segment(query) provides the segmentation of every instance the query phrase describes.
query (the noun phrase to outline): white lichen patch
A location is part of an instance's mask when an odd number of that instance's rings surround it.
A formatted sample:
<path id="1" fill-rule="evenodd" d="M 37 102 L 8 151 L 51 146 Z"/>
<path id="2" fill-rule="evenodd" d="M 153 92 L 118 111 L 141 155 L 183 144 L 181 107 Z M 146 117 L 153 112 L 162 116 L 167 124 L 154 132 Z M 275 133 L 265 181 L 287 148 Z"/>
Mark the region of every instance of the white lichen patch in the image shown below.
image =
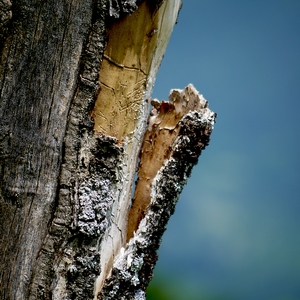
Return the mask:
<path id="1" fill-rule="evenodd" d="M 104 233 L 104 232 L 108 226 L 108 219 L 107 217 L 111 210 L 113 196 L 110 184 L 108 179 L 101 179 L 103 180 L 96 179 L 92 176 L 88 182 L 83 182 L 79 188 L 79 202 L 78 223 L 79 231 L 84 234 L 91 236 L 95 235 L 98 236 Z M 103 199 L 109 200 L 104 202 Z"/>

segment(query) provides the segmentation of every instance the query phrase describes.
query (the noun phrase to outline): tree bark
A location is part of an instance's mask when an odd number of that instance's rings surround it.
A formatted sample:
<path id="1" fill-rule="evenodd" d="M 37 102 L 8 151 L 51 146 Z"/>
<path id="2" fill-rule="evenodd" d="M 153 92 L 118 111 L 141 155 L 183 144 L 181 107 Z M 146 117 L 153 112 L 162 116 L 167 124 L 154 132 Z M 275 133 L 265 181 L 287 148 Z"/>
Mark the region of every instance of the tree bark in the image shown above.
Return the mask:
<path id="1" fill-rule="evenodd" d="M 145 299 L 145 290 L 151 278 L 161 237 L 183 187 L 202 150 L 208 143 L 216 115 L 208 109 L 206 101 L 191 84 L 183 90 L 172 90 L 169 102 L 150 101 L 153 84 L 181 5 L 181 0 L 134 1 L 117 0 L 57 1 L 1 0 L 0 5 L 0 179 L 0 244 L 1 248 L 0 269 L 0 299 Z M 137 168 L 139 179 L 134 187 L 134 178 Z M 135 190 L 133 201 L 131 197 L 133 186 Z M 148 120 L 151 102 L 153 109 Z"/>

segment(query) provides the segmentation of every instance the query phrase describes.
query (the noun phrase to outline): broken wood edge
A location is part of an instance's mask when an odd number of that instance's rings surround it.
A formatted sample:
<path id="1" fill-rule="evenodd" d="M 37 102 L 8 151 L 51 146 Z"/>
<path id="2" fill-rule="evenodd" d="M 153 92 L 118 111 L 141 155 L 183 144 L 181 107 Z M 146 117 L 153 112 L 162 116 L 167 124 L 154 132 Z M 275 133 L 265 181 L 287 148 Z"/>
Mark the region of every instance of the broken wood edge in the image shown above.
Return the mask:
<path id="1" fill-rule="evenodd" d="M 201 94 L 191 84 L 182 90 L 171 90 L 169 97 L 169 102 L 164 101 L 160 102 L 155 99 L 151 101 L 153 106 L 148 123 L 148 128 L 145 134 L 140 153 L 140 159 L 138 171 L 138 178 L 135 189 L 132 206 L 129 213 L 127 229 L 127 242 L 134 234 L 138 227 L 140 221 L 145 215 L 145 211 L 150 202 L 150 194 L 153 180 L 159 170 L 166 160 L 168 160 L 172 154 L 172 146 L 176 139 L 180 135 L 181 120 L 185 115 L 192 111 L 197 111 L 201 114 L 206 113 L 207 102 Z"/>
<path id="2" fill-rule="evenodd" d="M 165 159 L 163 163 L 153 178 L 151 185 L 149 197 L 150 201 L 144 212 L 144 216 L 139 223 L 137 229 L 134 233 L 133 237 L 129 239 L 125 247 L 122 248 L 114 263 L 111 275 L 106 281 L 97 299 L 118 299 L 122 296 L 128 299 L 146 299 L 145 291 L 152 277 L 152 274 L 157 258 L 156 252 L 158 249 L 169 218 L 174 212 L 179 196 L 191 173 L 193 166 L 197 164 L 201 152 L 209 143 L 210 135 L 214 127 L 216 114 L 207 108 L 207 101 L 201 110 L 193 110 L 186 113 L 180 120 L 178 124 L 178 133 L 176 137 L 170 145 L 171 149 L 169 157 Z M 184 90 L 195 92 L 194 87 L 190 85 Z M 182 95 L 179 90 L 173 90 L 178 97 L 178 92 Z"/>

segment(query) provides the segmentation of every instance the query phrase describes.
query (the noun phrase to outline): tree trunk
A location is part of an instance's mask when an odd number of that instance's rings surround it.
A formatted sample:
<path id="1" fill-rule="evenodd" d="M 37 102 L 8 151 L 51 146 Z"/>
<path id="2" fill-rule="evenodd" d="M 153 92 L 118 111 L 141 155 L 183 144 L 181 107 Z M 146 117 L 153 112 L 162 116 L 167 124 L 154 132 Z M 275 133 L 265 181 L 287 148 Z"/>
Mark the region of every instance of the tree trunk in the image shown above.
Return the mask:
<path id="1" fill-rule="evenodd" d="M 181 5 L 181 0 L 97 0 L 75 1 L 0 0 L 0 212 L 1 247 L 0 270 L 0 299 L 145 299 L 145 290 L 151 278 L 161 237 L 181 191 L 202 150 L 208 143 L 216 115 L 208 109 L 206 100 L 190 85 L 183 90 L 172 90 L 169 103 L 151 100 L 152 86 Z M 138 168 L 138 180 L 134 188 L 134 176 Z M 148 113 L 152 102 L 153 108 L 148 121 Z"/>

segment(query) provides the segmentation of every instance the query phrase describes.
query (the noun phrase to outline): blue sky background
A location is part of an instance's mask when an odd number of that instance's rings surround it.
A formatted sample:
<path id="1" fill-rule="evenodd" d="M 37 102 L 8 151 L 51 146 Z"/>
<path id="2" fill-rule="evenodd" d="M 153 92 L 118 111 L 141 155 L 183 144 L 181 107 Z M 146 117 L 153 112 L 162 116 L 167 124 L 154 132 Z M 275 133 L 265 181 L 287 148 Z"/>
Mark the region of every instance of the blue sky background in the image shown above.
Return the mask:
<path id="1" fill-rule="evenodd" d="M 300 1 L 296 0 L 183 0 L 183 6 L 157 77 L 153 97 L 166 99 L 171 88 L 183 88 L 191 82 L 209 102 L 212 110 L 218 113 L 217 123 L 209 145 L 203 153 L 184 191 L 164 236 L 153 282 L 149 289 L 160 288 L 162 297 L 158 299 L 186 300 L 190 299 L 289 300 L 300 299 L 300 153 L 299 131 L 300 95 Z"/>

